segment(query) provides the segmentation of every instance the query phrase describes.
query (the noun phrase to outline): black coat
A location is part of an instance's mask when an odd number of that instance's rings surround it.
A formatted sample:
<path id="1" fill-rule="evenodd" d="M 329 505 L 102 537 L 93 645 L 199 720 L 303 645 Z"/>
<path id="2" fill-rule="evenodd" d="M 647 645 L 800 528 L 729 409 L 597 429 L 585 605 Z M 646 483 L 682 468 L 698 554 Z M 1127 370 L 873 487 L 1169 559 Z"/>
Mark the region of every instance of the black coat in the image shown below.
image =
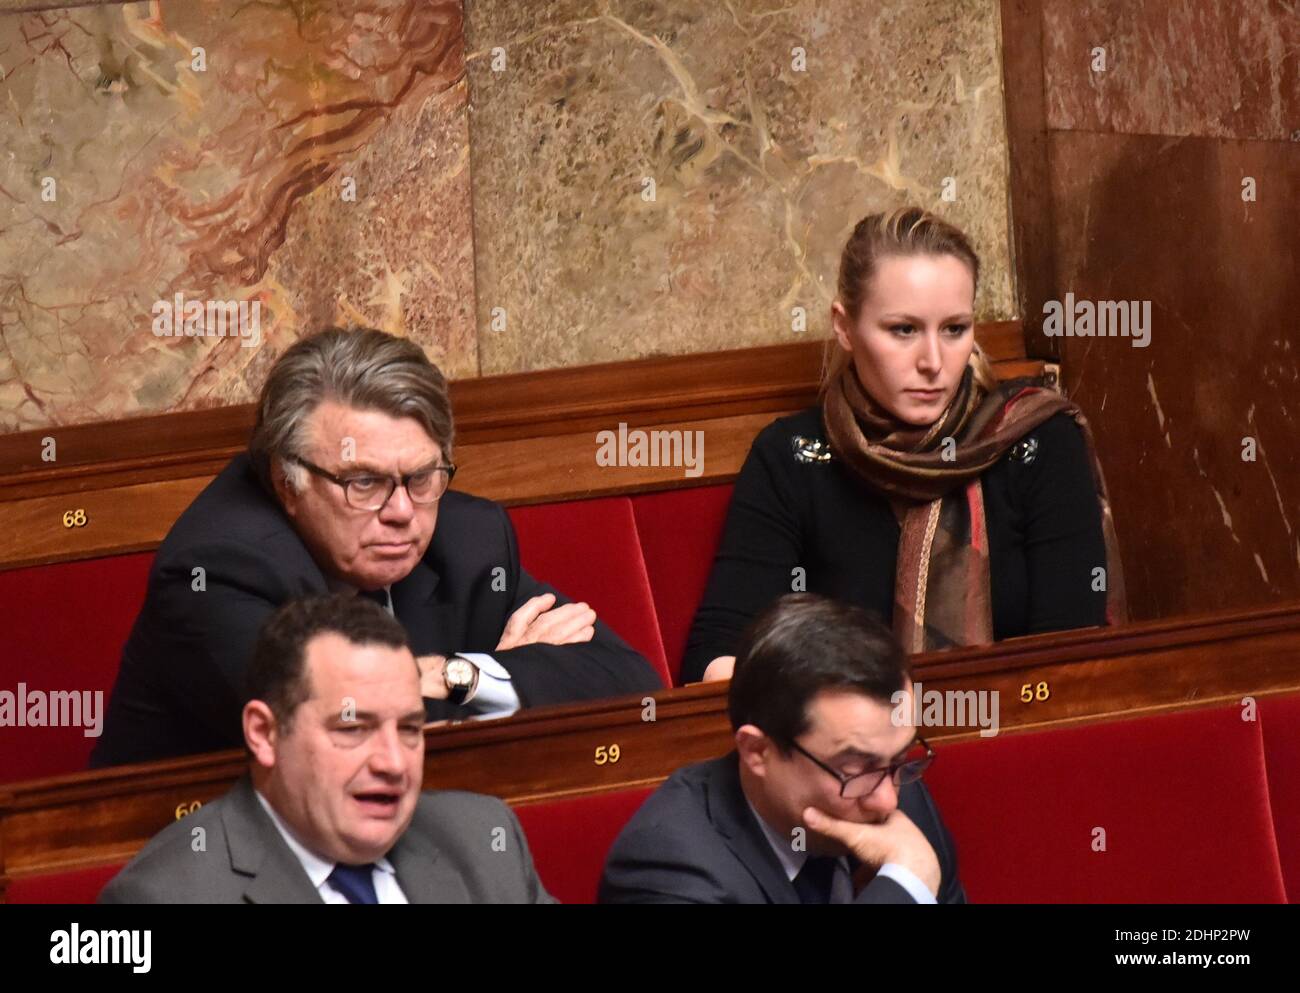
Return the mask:
<path id="1" fill-rule="evenodd" d="M 238 747 L 243 744 L 240 714 L 246 700 L 245 679 L 257 633 L 268 616 L 289 598 L 328 593 L 327 580 L 278 503 L 259 483 L 246 455 L 237 456 L 180 516 L 161 546 L 151 571 L 145 603 L 126 644 L 102 734 L 90 760 L 95 767 Z M 508 671 L 523 707 L 536 706 L 662 689 L 654 668 L 599 620 L 591 642 L 560 646 L 534 644 L 503 651 L 494 650 L 512 612 L 530 597 L 551 591 L 562 604 L 570 601 L 520 568 L 515 535 L 506 512 L 494 502 L 449 490 L 441 500 L 434 535 L 422 560 L 408 576 L 391 587 L 394 614 L 407 630 L 415 655 L 488 652 Z M 426 699 L 429 720 L 469 716 L 472 710 Z M 504 568 L 504 590 L 493 590 L 494 569 Z M 203 569 L 204 590 L 196 591 L 195 569 Z"/>
<path id="2" fill-rule="evenodd" d="M 646 801 L 617 838 L 607 859 L 598 897 L 600 903 L 800 903 L 799 897 L 746 801 L 740 782 L 738 756 L 734 751 L 725 757 L 679 769 Z M 955 847 L 925 786 L 916 782 L 899 788 L 899 808 L 921 829 L 937 854 L 941 872 L 938 903 L 966 903 L 965 893 L 958 878 Z M 877 876 L 857 894 L 856 903 L 914 903 L 909 893 L 892 878 Z"/>
<path id="3" fill-rule="evenodd" d="M 691 628 L 681 672 L 683 681 L 698 681 L 712 658 L 734 654 L 743 628 L 775 598 L 800 588 L 845 600 L 873 611 L 887 626 L 891 625 L 900 527 L 886 498 L 863 482 L 839 460 L 809 461 L 795 457 L 795 439 L 826 440 L 818 407 L 773 422 L 758 435 L 739 475 L 707 588 Z M 1108 566 L 1100 509 L 1083 434 L 1069 414 L 1050 417 L 980 477 L 985 502 L 994 640 L 1043 632 L 1101 625 L 1106 621 L 1106 593 L 1093 589 L 1093 569 Z"/>

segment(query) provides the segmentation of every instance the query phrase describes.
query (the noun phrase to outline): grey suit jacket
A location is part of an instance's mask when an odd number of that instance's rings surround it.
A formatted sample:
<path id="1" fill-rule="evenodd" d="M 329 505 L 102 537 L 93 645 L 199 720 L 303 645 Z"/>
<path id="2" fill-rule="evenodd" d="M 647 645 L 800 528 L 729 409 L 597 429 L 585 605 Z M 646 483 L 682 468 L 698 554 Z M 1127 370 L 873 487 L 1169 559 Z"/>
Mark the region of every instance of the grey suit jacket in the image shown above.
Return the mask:
<path id="1" fill-rule="evenodd" d="M 800 903 L 799 897 L 747 804 L 740 782 L 737 753 L 678 770 L 646 801 L 617 838 L 608 857 L 598 896 L 599 903 Z M 926 788 L 919 782 L 900 787 L 899 806 L 926 835 L 938 857 L 942 871 L 938 903 L 965 903 L 965 893 L 958 879 L 955 847 Z M 878 876 L 857 894 L 856 903 L 914 903 L 907 891 L 892 879 Z"/>
<path id="2" fill-rule="evenodd" d="M 257 798 L 250 779 L 245 776 L 228 794 L 162 830 L 103 890 L 98 902 L 116 904 L 155 903 L 277 904 L 322 902 L 310 879 Z M 495 798 L 467 792 L 441 791 L 422 793 L 410 826 L 387 855 L 409 903 L 555 903 L 538 878 L 521 828 L 511 810 Z"/>

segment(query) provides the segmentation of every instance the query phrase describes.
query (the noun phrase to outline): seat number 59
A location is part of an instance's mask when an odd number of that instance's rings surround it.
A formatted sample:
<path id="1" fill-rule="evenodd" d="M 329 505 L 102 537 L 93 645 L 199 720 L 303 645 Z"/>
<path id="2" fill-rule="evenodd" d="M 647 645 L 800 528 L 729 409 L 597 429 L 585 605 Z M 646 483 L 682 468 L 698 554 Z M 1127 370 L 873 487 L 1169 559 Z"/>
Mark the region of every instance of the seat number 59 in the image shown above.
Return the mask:
<path id="1" fill-rule="evenodd" d="M 595 747 L 595 765 L 601 765 L 610 764 L 618 762 L 621 756 L 620 746 L 617 744 L 612 744 L 608 746 L 603 745 Z"/>

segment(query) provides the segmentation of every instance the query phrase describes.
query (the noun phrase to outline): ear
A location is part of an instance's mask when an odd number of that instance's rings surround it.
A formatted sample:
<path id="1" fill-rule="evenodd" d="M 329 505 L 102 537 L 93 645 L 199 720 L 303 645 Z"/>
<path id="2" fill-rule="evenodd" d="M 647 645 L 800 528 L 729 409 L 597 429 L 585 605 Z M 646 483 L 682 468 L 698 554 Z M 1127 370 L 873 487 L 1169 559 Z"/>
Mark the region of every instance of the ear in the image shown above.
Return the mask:
<path id="1" fill-rule="evenodd" d="M 256 699 L 248 702 L 244 707 L 242 714 L 242 725 L 246 744 L 257 764 L 268 770 L 275 766 L 276 748 L 279 732 L 274 714 L 265 702 Z"/>
<path id="2" fill-rule="evenodd" d="M 270 474 L 273 488 L 282 506 L 291 519 L 295 517 L 299 499 L 299 495 L 288 483 L 283 465 L 278 459 L 272 462 Z"/>
<path id="3" fill-rule="evenodd" d="M 754 775 L 760 778 L 765 777 L 773 743 L 759 728 L 751 724 L 746 724 L 736 730 L 734 739 L 740 762 L 746 768 Z"/>
<path id="4" fill-rule="evenodd" d="M 837 300 L 832 305 L 832 325 L 835 337 L 842 350 L 852 353 L 852 340 L 851 336 L 852 324 L 841 302 Z"/>

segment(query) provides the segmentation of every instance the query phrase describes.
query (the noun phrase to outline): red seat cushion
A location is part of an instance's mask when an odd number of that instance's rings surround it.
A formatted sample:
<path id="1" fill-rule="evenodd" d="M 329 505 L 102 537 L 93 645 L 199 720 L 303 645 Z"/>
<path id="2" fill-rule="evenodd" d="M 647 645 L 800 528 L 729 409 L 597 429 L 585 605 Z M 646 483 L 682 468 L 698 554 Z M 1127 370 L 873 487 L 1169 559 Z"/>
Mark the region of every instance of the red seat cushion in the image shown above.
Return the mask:
<path id="1" fill-rule="evenodd" d="M 973 902 L 1283 902 L 1285 897 L 1268 804 L 1262 735 L 1258 723 L 1243 722 L 1236 706 L 1109 722 L 1040 733 L 1021 733 L 942 746 L 927 779 L 959 849 L 960 873 Z M 1104 828 L 1106 851 L 1093 850 L 1094 828 Z"/>
<path id="2" fill-rule="evenodd" d="M 654 789 L 647 787 L 544 802 L 517 807 L 515 811 L 525 832 L 538 874 L 549 892 L 563 903 L 594 904 L 608 851 L 619 833 Z"/>
<path id="3" fill-rule="evenodd" d="M 0 690 L 18 694 L 21 682 L 27 692 L 102 691 L 101 722 L 106 710 L 125 641 L 143 603 L 153 553 L 140 553 L 0 572 L 0 604 L 5 604 L 4 647 L 0 655 Z M 0 782 L 46 777 L 85 769 L 95 738 L 85 736 L 85 727 L 6 727 L 0 727 Z"/>
<path id="4" fill-rule="evenodd" d="M 1300 693 L 1259 700 L 1258 705 L 1268 772 L 1269 794 L 1282 873 L 1289 901 L 1300 904 Z"/>
<path id="5" fill-rule="evenodd" d="M 109 881 L 123 868 L 123 864 L 113 864 L 15 879 L 9 882 L 5 895 L 5 902 L 12 904 L 93 904 Z"/>
<path id="6" fill-rule="evenodd" d="M 630 503 L 625 496 L 512 508 L 509 513 L 517 533 L 521 564 L 534 578 L 551 585 L 575 601 L 587 602 L 596 612 L 598 617 L 652 664 L 667 686 L 671 684 Z"/>
<path id="7" fill-rule="evenodd" d="M 662 642 L 675 686 L 678 679 L 692 620 L 702 599 L 721 536 L 733 486 L 727 485 L 690 488 L 635 496 L 631 500 L 659 623 Z"/>

